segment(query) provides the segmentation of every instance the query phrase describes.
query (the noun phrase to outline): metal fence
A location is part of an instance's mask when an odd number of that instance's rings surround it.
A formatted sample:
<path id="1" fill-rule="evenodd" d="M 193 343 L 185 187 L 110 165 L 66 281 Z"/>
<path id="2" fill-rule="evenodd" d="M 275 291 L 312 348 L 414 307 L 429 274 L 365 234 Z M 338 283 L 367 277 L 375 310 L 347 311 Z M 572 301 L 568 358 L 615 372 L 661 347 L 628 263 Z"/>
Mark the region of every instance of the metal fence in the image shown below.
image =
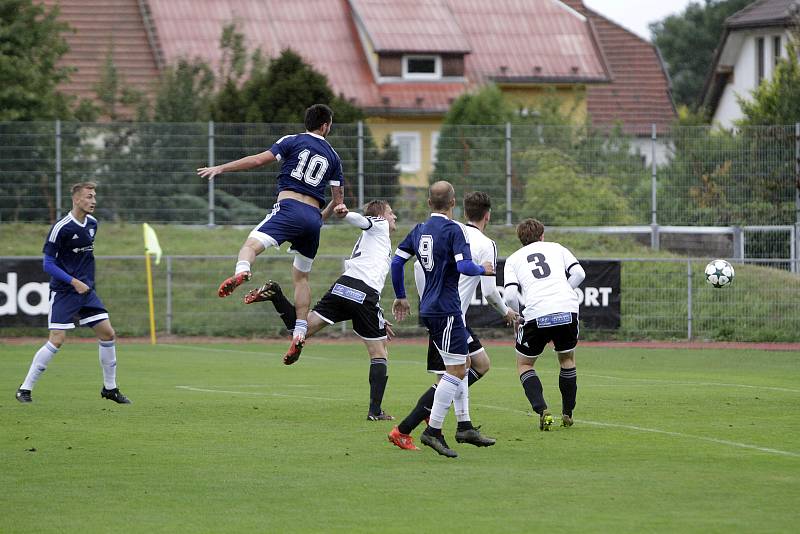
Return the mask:
<path id="1" fill-rule="evenodd" d="M 731 287 L 716 289 L 705 282 L 704 269 L 709 258 L 618 258 L 621 265 L 621 321 L 619 329 L 601 330 L 581 326 L 582 339 L 676 339 L 754 341 L 800 341 L 800 277 L 775 267 L 777 263 L 792 264 L 790 259 L 756 259 L 735 263 L 736 277 Z M 156 328 L 161 334 L 215 336 L 275 337 L 285 332 L 283 324 L 269 302 L 243 305 L 241 298 L 247 289 L 258 284 L 254 281 L 231 297 L 222 300 L 215 295 L 220 277 L 230 272 L 235 258 L 224 256 L 165 256 L 159 266 L 153 266 L 156 319 Z M 148 333 L 148 311 L 144 257 L 98 257 L 97 288 L 111 314 L 112 323 L 120 336 L 142 336 Z M 342 271 L 344 257 L 318 256 L 311 279 L 313 299 L 319 298 Z M 266 254 L 257 259 L 256 275 L 276 279 L 291 294 L 290 256 Z M 394 327 L 399 336 L 425 335 L 416 315 Z M 41 328 L 0 328 L 2 335 L 42 335 Z M 327 328 L 326 335 L 352 336 L 348 323 Z M 481 336 L 511 339 L 510 329 L 480 331 Z M 382 307 L 388 312 L 391 308 L 391 288 L 383 291 Z M 415 310 L 413 279 L 409 272 L 407 292 Z M 20 258 L 0 258 L 0 262 L 7 260 Z"/>
<path id="2" fill-rule="evenodd" d="M 533 214 L 551 226 L 646 225 L 692 226 L 794 225 L 800 223 L 800 125 L 751 127 L 726 132 L 705 127 L 676 127 L 660 131 L 653 125 L 625 128 L 637 134 L 621 134 L 622 130 L 594 130 L 584 127 L 505 124 L 494 126 L 464 126 L 357 123 L 336 125 L 330 141 L 342 157 L 350 202 L 361 204 L 372 198 L 389 198 L 402 219 L 415 220 L 425 215 L 424 186 L 431 178 L 452 180 L 459 194 L 478 188 L 493 195 L 495 222 L 511 223 Z M 0 221 L 53 221 L 71 207 L 67 191 L 73 182 L 92 178 L 101 184 L 99 211 L 104 218 L 134 222 L 208 224 L 254 224 L 273 201 L 278 166 L 227 175 L 210 184 L 196 176 L 195 168 L 227 161 L 268 149 L 280 136 L 303 130 L 298 124 L 132 123 L 95 124 L 56 122 L 0 122 Z M 421 147 L 399 157 L 412 159 L 414 172 L 401 173 L 397 151 L 385 150 L 380 136 L 395 129 L 416 134 Z"/>

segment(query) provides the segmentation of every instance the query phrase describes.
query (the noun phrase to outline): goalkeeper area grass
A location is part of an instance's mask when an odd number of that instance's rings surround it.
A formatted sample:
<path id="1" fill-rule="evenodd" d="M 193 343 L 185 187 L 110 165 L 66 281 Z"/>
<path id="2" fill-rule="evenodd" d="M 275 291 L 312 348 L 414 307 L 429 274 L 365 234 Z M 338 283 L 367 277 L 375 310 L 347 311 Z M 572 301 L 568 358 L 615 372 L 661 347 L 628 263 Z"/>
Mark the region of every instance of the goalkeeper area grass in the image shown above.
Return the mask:
<path id="1" fill-rule="evenodd" d="M 311 339 L 297 364 L 285 367 L 280 360 L 289 342 L 144 345 L 118 341 L 118 382 L 134 404 L 122 407 L 100 398 L 101 378 L 96 344 L 68 340 L 33 390 L 34 403 L 22 406 L 13 397 L 39 344 L 0 344 L 0 532 L 67 532 L 410 532 L 659 531 L 668 532 L 795 531 L 800 499 L 800 353 L 748 350 L 704 350 L 577 347 L 578 401 L 575 426 L 541 433 L 517 378 L 513 346 L 509 343 L 487 345 L 494 369 L 470 389 L 472 418 L 484 433 L 499 440 L 492 448 L 478 448 L 454 442 L 455 419 L 451 409 L 443 432 L 460 457 L 448 460 L 420 444 L 422 451 L 404 451 L 388 443 L 386 434 L 413 406 L 434 378 L 425 372 L 426 344 L 392 342 L 384 409 L 398 418 L 395 422 L 367 422 L 369 364 L 364 345 Z M 536 365 L 552 412 L 561 413 L 557 359 L 549 347 Z"/>

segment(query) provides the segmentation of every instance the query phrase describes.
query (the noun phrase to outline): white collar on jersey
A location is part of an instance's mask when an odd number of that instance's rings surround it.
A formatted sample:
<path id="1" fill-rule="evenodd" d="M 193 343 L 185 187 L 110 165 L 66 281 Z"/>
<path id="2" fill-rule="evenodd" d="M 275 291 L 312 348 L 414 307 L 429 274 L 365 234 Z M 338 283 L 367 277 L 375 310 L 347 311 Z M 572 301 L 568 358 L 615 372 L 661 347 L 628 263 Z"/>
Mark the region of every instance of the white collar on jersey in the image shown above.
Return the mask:
<path id="1" fill-rule="evenodd" d="M 431 213 L 431 217 L 438 216 L 438 217 L 442 217 L 448 219 L 449 219 L 445 214 L 439 213 Z"/>
<path id="2" fill-rule="evenodd" d="M 79 222 L 72 213 L 70 210 L 69 214 L 70 218 L 77 224 L 82 227 L 85 227 L 88 222 L 89 218 L 89 217 L 90 216 L 86 215 L 83 223 Z"/>
<path id="3" fill-rule="evenodd" d="M 310 132 L 306 131 L 308 132 L 304 132 L 308 135 L 310 135 L 321 140 L 325 140 L 326 139 L 322 136 L 321 135 Z"/>

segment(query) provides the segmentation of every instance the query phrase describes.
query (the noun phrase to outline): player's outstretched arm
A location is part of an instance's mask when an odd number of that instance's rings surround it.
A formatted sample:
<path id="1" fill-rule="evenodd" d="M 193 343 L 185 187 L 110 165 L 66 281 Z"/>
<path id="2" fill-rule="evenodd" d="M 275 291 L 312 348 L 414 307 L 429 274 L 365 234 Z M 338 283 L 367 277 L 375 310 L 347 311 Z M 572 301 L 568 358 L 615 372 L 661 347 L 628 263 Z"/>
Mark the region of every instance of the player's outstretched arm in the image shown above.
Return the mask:
<path id="1" fill-rule="evenodd" d="M 251 169 L 276 161 L 276 158 L 271 151 L 268 150 L 258 154 L 252 155 L 227 163 L 210 167 L 202 167 L 197 169 L 197 174 L 202 177 L 212 180 L 216 176 L 223 173 L 247 170 Z"/>
<path id="2" fill-rule="evenodd" d="M 338 186 L 333 186 L 332 184 L 331 189 L 332 197 L 332 201 L 335 207 L 334 212 L 337 217 L 344 217 L 347 213 L 347 209 L 344 203 L 344 187 L 340 185 Z"/>

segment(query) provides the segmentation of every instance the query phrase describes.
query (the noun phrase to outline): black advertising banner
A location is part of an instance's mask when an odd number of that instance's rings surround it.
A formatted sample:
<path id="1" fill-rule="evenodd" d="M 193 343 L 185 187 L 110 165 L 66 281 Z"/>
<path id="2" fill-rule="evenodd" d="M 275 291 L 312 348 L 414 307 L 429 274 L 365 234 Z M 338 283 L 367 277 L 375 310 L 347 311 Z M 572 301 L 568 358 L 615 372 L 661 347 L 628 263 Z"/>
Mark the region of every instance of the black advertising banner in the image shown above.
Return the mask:
<path id="1" fill-rule="evenodd" d="M 49 309 L 49 277 L 43 270 L 41 259 L 0 259 L 0 328 L 25 326 L 38 327 L 47 327 L 47 317 Z"/>
<path id="2" fill-rule="evenodd" d="M 580 307 L 579 317 L 582 326 L 593 329 L 601 329 L 605 330 L 616 329 L 620 328 L 620 314 L 621 264 L 617 261 L 580 261 L 586 273 L 586 278 L 576 291 L 579 297 Z M 497 312 L 488 305 L 480 293 L 479 286 L 466 315 L 467 323 L 471 328 L 485 328 L 504 327 L 504 322 Z M 503 280 L 504 260 L 498 260 L 496 277 L 498 288 L 502 296 L 503 288 Z"/>

